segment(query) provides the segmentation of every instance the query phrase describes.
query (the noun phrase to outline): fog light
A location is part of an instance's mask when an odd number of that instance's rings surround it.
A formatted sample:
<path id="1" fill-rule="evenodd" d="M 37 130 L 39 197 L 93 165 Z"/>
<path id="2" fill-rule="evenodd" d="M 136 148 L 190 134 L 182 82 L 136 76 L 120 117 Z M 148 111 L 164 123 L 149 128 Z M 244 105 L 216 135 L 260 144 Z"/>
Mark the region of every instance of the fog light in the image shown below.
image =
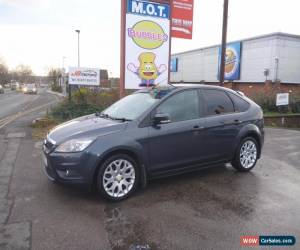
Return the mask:
<path id="1" fill-rule="evenodd" d="M 74 170 L 66 169 L 62 170 L 57 170 L 57 174 L 58 174 L 60 178 L 65 179 L 79 179 L 81 178 L 78 172 Z"/>
<path id="2" fill-rule="evenodd" d="M 68 176 L 70 175 L 70 171 L 68 170 L 66 170 L 65 175 Z"/>

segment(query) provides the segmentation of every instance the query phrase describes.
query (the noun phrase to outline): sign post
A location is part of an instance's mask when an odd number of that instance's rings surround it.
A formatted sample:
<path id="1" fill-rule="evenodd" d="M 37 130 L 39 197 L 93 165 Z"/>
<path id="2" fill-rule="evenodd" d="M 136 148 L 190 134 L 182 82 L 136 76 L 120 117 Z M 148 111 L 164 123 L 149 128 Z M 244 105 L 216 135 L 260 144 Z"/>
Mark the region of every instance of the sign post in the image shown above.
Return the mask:
<path id="1" fill-rule="evenodd" d="M 289 105 L 289 93 L 278 93 L 276 96 L 276 106 L 284 106 Z"/>
<path id="2" fill-rule="evenodd" d="M 193 29 L 193 10 L 194 0 L 173 0 L 171 4 L 172 6 L 172 37 L 179 38 L 188 39 L 192 39 Z"/>
<path id="3" fill-rule="evenodd" d="M 125 28 L 126 20 L 126 16 L 127 0 L 121 0 L 121 35 L 120 54 L 120 75 L 119 92 L 119 96 L 120 98 L 124 97 L 125 93 L 125 32 L 126 32 Z"/>
<path id="4" fill-rule="evenodd" d="M 240 42 L 237 42 L 233 43 L 227 44 L 225 51 L 224 68 L 223 75 L 223 79 L 221 79 L 221 75 L 220 71 L 218 76 L 220 80 L 220 81 L 229 80 L 231 81 L 240 79 L 240 75 L 241 55 L 241 49 L 242 43 Z M 220 48 L 219 51 L 219 69 L 221 69 L 222 65 L 221 66 L 222 58 L 222 48 Z"/>
<path id="5" fill-rule="evenodd" d="M 72 85 L 76 85 L 95 86 L 100 86 L 100 69 L 92 68 L 84 68 L 70 67 L 69 70 L 69 86 Z"/>
<path id="6" fill-rule="evenodd" d="M 223 20 L 222 35 L 222 39 L 221 54 L 221 58 L 220 71 L 219 76 L 220 74 L 219 80 L 220 78 L 220 85 L 223 85 L 224 81 L 225 65 L 226 53 L 227 35 L 228 14 L 228 8 L 229 0 L 224 0 L 223 15 Z"/>
<path id="7" fill-rule="evenodd" d="M 127 0 L 122 1 L 121 12 L 121 44 L 120 93 L 120 97 L 124 96 L 125 89 L 137 89 L 145 87 L 151 87 L 160 84 L 168 83 L 169 79 L 170 43 L 170 6 L 169 1 L 157 1 L 135 0 Z"/>

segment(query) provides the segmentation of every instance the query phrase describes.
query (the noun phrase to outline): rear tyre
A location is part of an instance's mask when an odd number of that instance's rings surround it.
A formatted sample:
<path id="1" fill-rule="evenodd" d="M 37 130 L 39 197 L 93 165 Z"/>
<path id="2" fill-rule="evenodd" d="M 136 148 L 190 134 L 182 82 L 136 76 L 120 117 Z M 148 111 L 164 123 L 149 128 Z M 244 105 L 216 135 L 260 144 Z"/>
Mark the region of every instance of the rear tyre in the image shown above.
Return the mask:
<path id="1" fill-rule="evenodd" d="M 125 154 L 116 154 L 105 161 L 102 165 L 98 174 L 97 183 L 97 190 L 107 199 L 113 201 L 119 201 L 128 198 L 134 191 L 136 189 L 139 178 L 139 170 L 136 161 L 129 156 Z"/>
<path id="2" fill-rule="evenodd" d="M 235 155 L 235 157 L 231 163 L 233 167 L 237 170 L 241 172 L 247 172 L 254 168 L 256 164 L 258 158 L 259 150 L 259 146 L 257 142 L 254 138 L 250 137 L 247 137 L 242 140 L 237 148 Z"/>

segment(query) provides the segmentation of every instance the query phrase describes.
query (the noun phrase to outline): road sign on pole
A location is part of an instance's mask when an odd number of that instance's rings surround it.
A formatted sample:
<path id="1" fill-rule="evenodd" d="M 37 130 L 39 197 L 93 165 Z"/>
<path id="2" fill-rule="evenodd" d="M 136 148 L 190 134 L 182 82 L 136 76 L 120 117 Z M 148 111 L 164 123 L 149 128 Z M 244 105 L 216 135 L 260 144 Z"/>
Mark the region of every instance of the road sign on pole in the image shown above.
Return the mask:
<path id="1" fill-rule="evenodd" d="M 192 39 L 193 29 L 193 10 L 194 0 L 174 0 L 171 2 L 172 10 L 172 29 L 171 27 L 172 33 L 172 37 L 179 38 L 188 39 Z"/>
<path id="2" fill-rule="evenodd" d="M 120 97 L 124 96 L 125 89 L 138 89 L 144 87 L 151 87 L 160 84 L 167 84 L 169 80 L 170 42 L 170 6 L 169 1 L 126 0 L 122 1 L 121 34 L 121 42 Z"/>

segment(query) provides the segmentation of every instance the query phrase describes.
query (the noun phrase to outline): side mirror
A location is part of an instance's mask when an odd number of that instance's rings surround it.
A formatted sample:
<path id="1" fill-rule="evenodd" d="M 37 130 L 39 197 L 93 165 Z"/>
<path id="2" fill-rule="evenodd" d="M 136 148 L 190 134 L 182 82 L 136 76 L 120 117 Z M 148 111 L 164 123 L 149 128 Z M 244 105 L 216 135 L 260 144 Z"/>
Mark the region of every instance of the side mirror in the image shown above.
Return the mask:
<path id="1" fill-rule="evenodd" d="M 153 121 L 154 125 L 163 124 L 169 123 L 171 122 L 169 114 L 158 113 L 154 115 Z"/>

